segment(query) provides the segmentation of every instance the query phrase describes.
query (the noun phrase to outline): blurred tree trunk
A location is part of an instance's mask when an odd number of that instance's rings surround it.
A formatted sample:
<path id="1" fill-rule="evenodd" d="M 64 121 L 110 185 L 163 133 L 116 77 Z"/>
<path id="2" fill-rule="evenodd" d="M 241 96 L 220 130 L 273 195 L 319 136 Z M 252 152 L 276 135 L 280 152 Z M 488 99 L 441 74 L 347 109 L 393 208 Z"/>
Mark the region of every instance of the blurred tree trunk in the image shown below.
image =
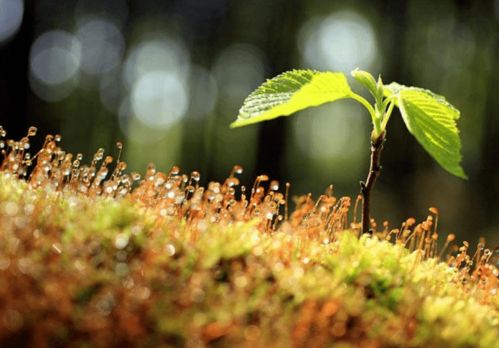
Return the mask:
<path id="1" fill-rule="evenodd" d="M 404 123 L 397 110 L 391 119 L 387 131 L 387 144 L 384 151 L 383 160 L 387 168 L 380 177 L 376 191 L 382 189 L 391 191 L 391 197 L 397 200 L 397 206 L 400 207 L 399 216 L 392 216 L 391 219 L 399 220 L 414 213 L 411 206 L 406 206 L 405 201 L 412 191 L 413 187 L 416 162 L 407 160 L 408 156 L 414 158 L 420 149 L 415 141 L 407 141 L 407 131 Z M 409 9 L 406 1 L 392 0 L 388 1 L 380 1 L 373 4 L 377 11 L 379 36 L 384 39 L 380 41 L 380 49 L 383 53 L 383 64 L 381 70 L 382 77 L 384 82 L 398 81 L 403 84 L 411 84 L 411 78 L 409 69 L 410 57 L 407 57 L 404 43 L 407 39 L 407 27 L 409 23 Z M 373 204 L 373 216 L 379 216 L 385 213 L 377 213 L 378 205 Z"/>
<path id="2" fill-rule="evenodd" d="M 492 217 L 492 221 L 487 221 L 489 226 L 493 225 L 497 226 L 499 222 L 499 214 L 497 202 L 499 195 L 499 110 L 499 102 L 496 89 L 499 84 L 499 73 L 496 62 L 493 57 L 499 57 L 499 37 L 496 36 L 491 52 L 492 61 L 488 88 L 487 89 L 488 93 L 485 110 L 484 135 L 484 142 L 482 148 L 482 166 L 479 176 L 479 183 L 484 199 L 482 206 L 485 211 L 485 216 Z M 496 22 L 496 33 L 499 29 Z"/>
<path id="3" fill-rule="evenodd" d="M 264 49 L 268 54 L 269 69 L 268 76 L 272 77 L 278 74 L 296 67 L 290 57 L 298 57 L 296 41 L 297 34 L 302 24 L 304 15 L 303 2 L 296 0 L 283 0 L 272 2 L 271 8 L 272 14 L 270 24 L 267 29 L 268 39 L 265 43 Z M 282 177 L 282 168 L 285 151 L 286 142 L 285 135 L 285 128 L 289 121 L 284 118 L 279 118 L 270 122 L 261 123 L 258 141 L 258 156 L 255 170 L 256 174 L 265 173 L 276 179 L 285 180 L 287 179 Z"/>

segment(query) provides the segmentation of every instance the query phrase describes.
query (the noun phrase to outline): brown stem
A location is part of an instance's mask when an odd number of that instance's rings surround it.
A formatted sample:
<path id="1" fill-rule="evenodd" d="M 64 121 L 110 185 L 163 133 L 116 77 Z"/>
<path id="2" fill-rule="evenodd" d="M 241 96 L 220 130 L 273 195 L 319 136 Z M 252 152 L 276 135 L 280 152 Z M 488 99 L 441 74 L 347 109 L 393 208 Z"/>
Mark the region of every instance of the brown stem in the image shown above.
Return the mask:
<path id="1" fill-rule="evenodd" d="M 370 196 L 376 180 L 380 173 L 381 169 L 380 161 L 380 157 L 383 146 L 385 139 L 386 133 L 384 130 L 379 137 L 375 138 L 371 138 L 371 151 L 370 166 L 368 175 L 365 183 L 361 181 L 361 194 L 363 198 L 362 215 L 362 233 L 371 233 L 372 235 L 372 230 L 370 228 Z"/>

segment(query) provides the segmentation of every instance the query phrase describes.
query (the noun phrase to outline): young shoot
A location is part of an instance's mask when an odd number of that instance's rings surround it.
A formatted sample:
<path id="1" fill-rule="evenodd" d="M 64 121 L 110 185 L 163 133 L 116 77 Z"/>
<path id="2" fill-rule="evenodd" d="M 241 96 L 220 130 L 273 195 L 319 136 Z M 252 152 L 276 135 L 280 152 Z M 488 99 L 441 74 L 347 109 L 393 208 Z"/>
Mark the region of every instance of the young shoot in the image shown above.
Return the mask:
<path id="1" fill-rule="evenodd" d="M 323 72 L 311 70 L 292 70 L 266 81 L 246 98 L 240 110 L 236 121 L 230 127 L 238 127 L 273 119 L 280 116 L 288 116 L 303 109 L 347 98 L 357 101 L 367 109 L 372 121 L 370 166 L 366 181 L 361 183 L 361 194 L 363 198 L 362 221 L 362 233 L 370 232 L 370 196 L 376 180 L 381 170 L 380 157 L 386 137 L 386 128 L 395 107 L 398 108 L 408 130 L 431 156 L 448 172 L 461 178 L 467 178 L 461 166 L 461 145 L 457 123 L 460 112 L 443 97 L 425 89 L 401 85 L 395 82 L 385 85 L 379 77 L 377 82 L 370 73 L 356 69 L 350 73 L 355 80 L 368 90 L 373 98 L 373 103 L 352 91 L 344 74 L 339 72 Z"/>

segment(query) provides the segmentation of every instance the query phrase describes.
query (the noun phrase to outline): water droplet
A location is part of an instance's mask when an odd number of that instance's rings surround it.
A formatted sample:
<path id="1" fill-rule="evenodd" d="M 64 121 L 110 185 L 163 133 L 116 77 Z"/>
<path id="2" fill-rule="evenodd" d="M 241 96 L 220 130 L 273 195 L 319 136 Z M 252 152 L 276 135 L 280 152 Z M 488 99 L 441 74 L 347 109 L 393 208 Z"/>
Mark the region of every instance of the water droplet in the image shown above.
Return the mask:
<path id="1" fill-rule="evenodd" d="M 228 177 L 230 178 L 226 179 L 226 182 L 225 182 L 228 187 L 231 187 L 239 185 L 239 179 L 238 179 L 234 177 Z"/>
<path id="2" fill-rule="evenodd" d="M 435 207 L 430 207 L 429 210 L 429 212 L 434 213 L 432 214 L 438 215 L 438 209 Z"/>
<path id="3" fill-rule="evenodd" d="M 127 235 L 123 234 L 118 234 L 115 239 L 114 243 L 116 248 L 119 249 L 123 249 L 127 246 L 129 241 L 129 237 Z"/>
<path id="4" fill-rule="evenodd" d="M 235 165 L 232 169 L 232 171 L 231 176 L 235 174 L 238 174 L 239 175 L 243 173 L 243 167 L 240 165 Z"/>
<path id="5" fill-rule="evenodd" d="M 175 175 L 178 175 L 180 172 L 180 168 L 178 166 L 174 166 L 170 169 L 169 176 Z"/>
<path id="6" fill-rule="evenodd" d="M 176 249 L 174 245 L 172 244 L 167 244 L 165 248 L 168 255 L 170 256 L 174 256 L 176 252 Z"/>
<path id="7" fill-rule="evenodd" d="M 37 128 L 33 126 L 29 127 L 27 135 L 30 136 L 35 136 L 37 132 Z"/>
<path id="8" fill-rule="evenodd" d="M 102 160 L 104 154 L 104 150 L 103 148 L 99 148 L 95 154 L 94 157 L 94 161 L 98 161 Z"/>
<path id="9" fill-rule="evenodd" d="M 258 181 L 263 182 L 268 181 L 269 179 L 269 177 L 267 175 L 263 174 L 264 175 L 259 175 L 257 178 Z"/>
<path id="10" fill-rule="evenodd" d="M 272 181 L 271 181 L 270 185 L 270 189 L 274 191 L 277 191 L 279 188 L 279 182 L 275 180 L 274 180 Z"/>
<path id="11" fill-rule="evenodd" d="M 200 180 L 200 173 L 197 171 L 193 171 L 191 174 L 191 179 L 197 182 L 201 181 Z"/>

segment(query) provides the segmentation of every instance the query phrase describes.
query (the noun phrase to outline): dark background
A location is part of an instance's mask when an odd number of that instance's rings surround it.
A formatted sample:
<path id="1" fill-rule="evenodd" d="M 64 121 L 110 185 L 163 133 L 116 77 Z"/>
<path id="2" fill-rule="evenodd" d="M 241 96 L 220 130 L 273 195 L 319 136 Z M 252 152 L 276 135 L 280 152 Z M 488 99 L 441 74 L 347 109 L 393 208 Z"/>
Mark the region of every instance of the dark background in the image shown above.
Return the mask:
<path id="1" fill-rule="evenodd" d="M 499 94 L 499 0 L 476 1 L 331 1 L 263 0 L 241 1 L 217 0 L 140 1 L 58 0 L 0 0 L 0 123 L 11 137 L 22 137 L 30 125 L 38 126 L 40 144 L 45 133 L 62 133 L 64 146 L 68 151 L 83 153 L 87 160 L 99 146 L 115 154 L 115 141 L 124 140 L 125 157 L 130 169 L 143 172 L 147 163 L 153 162 L 164 172 L 176 163 L 185 171 L 200 170 L 204 180 L 222 180 L 234 164 L 244 165 L 243 183 L 249 185 L 256 174 L 265 173 L 282 182 L 291 181 L 291 194 L 320 193 L 332 182 L 337 195 L 357 195 L 359 180 L 364 179 L 368 168 L 370 122 L 367 112 L 354 102 L 344 101 L 302 112 L 295 116 L 235 130 L 229 129 L 245 96 L 264 80 L 291 68 L 317 68 L 348 72 L 357 67 L 382 75 L 385 82 L 394 80 L 404 84 L 425 87 L 445 96 L 463 113 L 460 121 L 465 169 L 470 178 L 466 182 L 441 170 L 409 134 L 396 111 L 388 127 L 388 139 L 383 156 L 383 173 L 375 189 L 373 214 L 379 220 L 388 219 L 394 227 L 407 217 L 425 218 L 429 206 L 437 206 L 440 211 L 439 229 L 474 241 L 485 235 L 493 245 L 499 243 Z"/>

